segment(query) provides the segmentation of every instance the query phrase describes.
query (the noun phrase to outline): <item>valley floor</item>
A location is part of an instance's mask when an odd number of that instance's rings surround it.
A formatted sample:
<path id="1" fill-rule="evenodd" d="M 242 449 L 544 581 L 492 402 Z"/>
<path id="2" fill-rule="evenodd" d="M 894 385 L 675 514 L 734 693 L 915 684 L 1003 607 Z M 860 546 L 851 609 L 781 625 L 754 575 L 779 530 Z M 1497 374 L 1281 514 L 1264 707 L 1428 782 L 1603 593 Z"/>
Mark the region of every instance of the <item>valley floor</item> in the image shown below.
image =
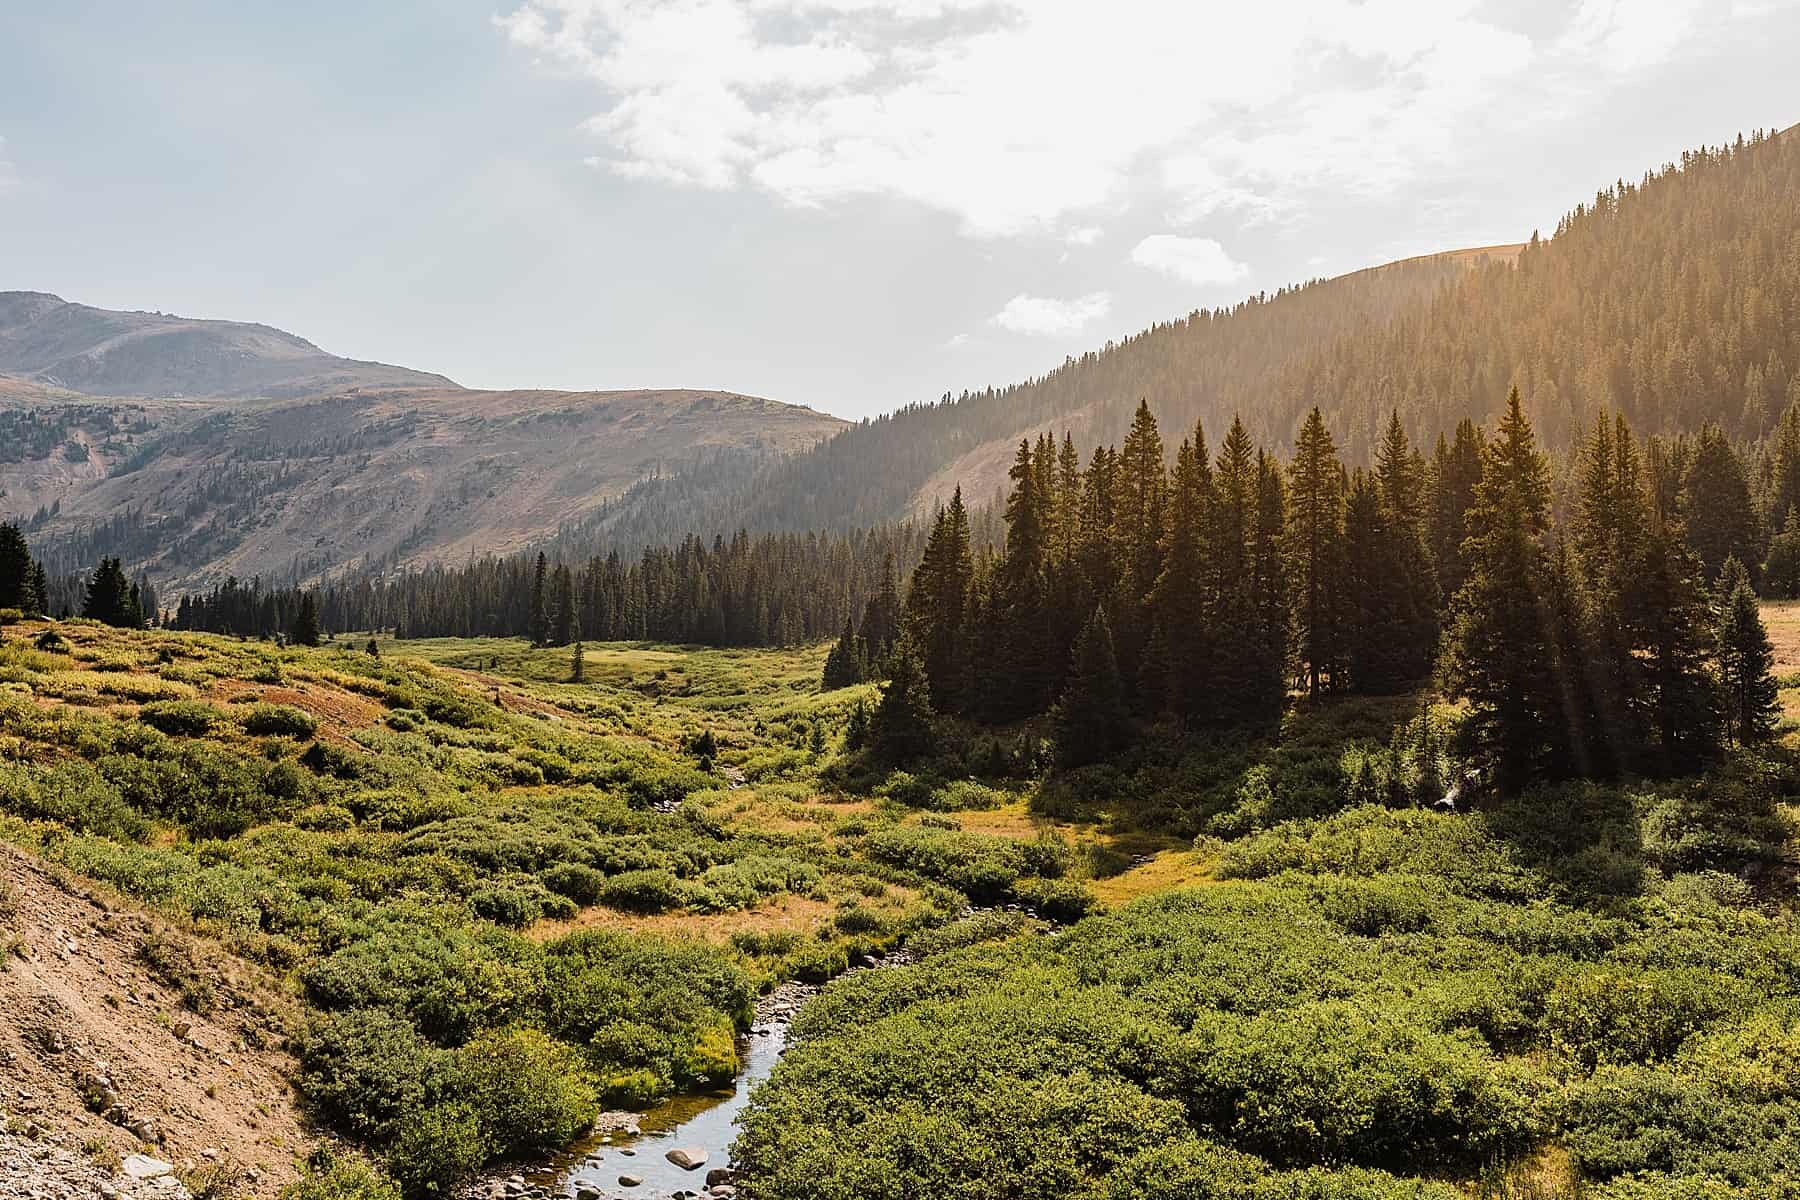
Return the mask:
<path id="1" fill-rule="evenodd" d="M 951 747 L 911 773 L 874 770 L 842 746 L 852 712 L 875 688 L 818 691 L 825 649 L 734 651 L 642 645 L 587 646 L 582 658 L 502 640 L 341 641 L 311 650 L 209 637 L 24 621 L 0 629 L 0 923 L 8 954 L 0 979 L 4 1190 L 56 1154 L 130 1190 L 118 1169 L 133 1152 L 159 1157 L 194 1195 L 273 1196 L 304 1172 L 303 1200 L 384 1200 L 376 1163 L 410 1195 L 431 1195 L 489 1164 L 531 1161 L 585 1131 L 598 1113 L 710 1087 L 736 1070 L 755 997 L 785 979 L 825 984 L 851 963 L 905 944 L 918 965 L 842 977 L 800 1013 L 791 1048 L 747 1110 L 738 1194 L 769 1200 L 936 1196 L 1241 1197 L 1450 1194 L 1780 1194 L 1800 1156 L 1800 934 L 1791 905 L 1797 769 L 1786 749 L 1738 757 L 1705 780 L 1545 789 L 1467 813 L 1415 808 L 1421 765 L 1394 731 L 1457 717 L 1417 696 L 1301 707 L 1270 745 L 1184 737 L 1048 781 L 985 774 L 970 763 L 1030 757 L 1031 729 Z M 1800 618 L 1769 612 L 1771 632 L 1800 644 Z"/>

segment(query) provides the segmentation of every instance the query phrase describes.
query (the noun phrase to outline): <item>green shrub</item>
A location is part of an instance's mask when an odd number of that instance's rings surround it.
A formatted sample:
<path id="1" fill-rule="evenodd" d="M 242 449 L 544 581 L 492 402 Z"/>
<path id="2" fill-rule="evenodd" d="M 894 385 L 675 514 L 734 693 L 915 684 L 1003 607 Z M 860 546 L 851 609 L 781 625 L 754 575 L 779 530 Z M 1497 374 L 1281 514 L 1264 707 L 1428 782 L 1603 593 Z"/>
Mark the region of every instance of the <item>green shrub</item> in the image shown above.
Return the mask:
<path id="1" fill-rule="evenodd" d="M 0 809 L 27 818 L 57 822 L 73 832 L 136 842 L 148 840 L 152 823 L 132 807 L 106 779 L 90 765 L 80 761 L 60 763 L 46 767 L 24 767 L 0 762 Z"/>
<path id="2" fill-rule="evenodd" d="M 566 918 L 578 911 L 576 905 L 565 897 L 552 893 L 536 877 L 521 873 L 509 873 L 494 878 L 471 894 L 470 902 L 475 912 L 482 918 L 510 928 L 521 928 L 543 917 Z"/>
<path id="3" fill-rule="evenodd" d="M 349 809 L 339 804 L 318 804 L 303 810 L 293 817 L 294 824 L 301 829 L 317 832 L 336 833 L 348 831 L 355 826 L 355 816 Z"/>
<path id="4" fill-rule="evenodd" d="M 599 903 L 603 894 L 606 878 L 603 872 L 581 863 L 559 863 L 545 870 L 542 877 L 544 885 L 551 891 L 584 907 Z"/>
<path id="5" fill-rule="evenodd" d="M 350 1151 L 323 1148 L 313 1154 L 304 1165 L 301 1177 L 281 1191 L 281 1200 L 401 1200 L 400 1190 L 393 1181 L 361 1155 Z"/>
<path id="6" fill-rule="evenodd" d="M 388 1171 L 399 1183 L 408 1200 L 452 1195 L 454 1188 L 481 1167 L 490 1156 L 479 1119 L 470 1105 L 463 1103 L 442 1103 L 410 1112 L 399 1124 L 383 1161 Z"/>
<path id="7" fill-rule="evenodd" d="M 813 942 L 803 946 L 786 960 L 786 970 L 794 979 L 811 984 L 823 984 L 848 970 L 849 964 L 847 952 L 842 946 Z"/>
<path id="8" fill-rule="evenodd" d="M 142 706 L 137 714 L 140 720 L 164 733 L 174 736 L 203 737 L 215 729 L 223 714 L 214 706 L 202 701 L 155 701 Z"/>
<path id="9" fill-rule="evenodd" d="M 309 713 L 291 706 L 268 703 L 256 703 L 240 714 L 238 719 L 245 732 L 253 736 L 290 737 L 300 740 L 311 738 L 317 729 L 316 719 Z"/>
<path id="10" fill-rule="evenodd" d="M 1546 998 L 1545 1024 L 1555 1043 L 1590 1067 L 1600 1063 L 1642 1062 L 1670 1056 L 1691 1036 L 1745 1004 L 1736 982 L 1711 972 L 1688 969 L 1648 970 L 1595 965 L 1578 968 L 1559 979 Z"/>
<path id="11" fill-rule="evenodd" d="M 598 1112 L 597 1088 L 577 1052 L 532 1028 L 516 1028 L 481 1036 L 456 1051 L 450 1087 L 477 1112 L 484 1146 L 488 1158 L 507 1158 L 559 1148 L 592 1126 Z"/>
<path id="12" fill-rule="evenodd" d="M 600 902 L 609 907 L 629 912 L 652 914 L 683 907 L 690 892 L 668 870 L 629 870 L 606 879 L 599 897 Z"/>
<path id="13" fill-rule="evenodd" d="M 1060 923 L 1072 923 L 1098 909 L 1098 901 L 1087 886 L 1075 880 L 1064 879 L 1022 878 L 1016 884 L 1012 892 L 1019 902 L 1035 910 L 1045 919 Z"/>
<path id="14" fill-rule="evenodd" d="M 341 780 L 352 781 L 361 778 L 364 772 L 364 762 L 361 756 L 340 746 L 321 741 L 314 741 L 300 757 L 300 762 L 317 774 Z"/>
<path id="15" fill-rule="evenodd" d="M 323 1119 L 363 1139 L 386 1142 L 402 1119 L 422 1108 L 439 1090 L 445 1064 L 443 1053 L 427 1045 L 408 1020 L 377 1009 L 359 1009 L 317 1020 L 301 1038 L 299 1084 L 301 1092 Z"/>

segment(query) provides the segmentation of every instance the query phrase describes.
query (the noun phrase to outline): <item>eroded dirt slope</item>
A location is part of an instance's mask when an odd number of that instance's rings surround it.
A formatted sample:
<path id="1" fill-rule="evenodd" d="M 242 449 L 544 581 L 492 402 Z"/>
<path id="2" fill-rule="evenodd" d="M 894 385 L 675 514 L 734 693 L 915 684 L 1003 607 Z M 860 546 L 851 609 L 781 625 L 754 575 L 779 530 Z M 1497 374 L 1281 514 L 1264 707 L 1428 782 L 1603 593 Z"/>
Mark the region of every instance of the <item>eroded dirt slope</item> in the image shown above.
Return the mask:
<path id="1" fill-rule="evenodd" d="M 292 1063 L 281 1050 L 290 1014 L 284 1002 L 253 969 L 221 950 L 9 846 L 0 846 L 0 1074 L 0 1111 L 6 1144 L 0 1146 L 0 1196 L 79 1195 L 81 1163 L 91 1168 L 91 1195 L 180 1195 L 171 1184 L 135 1179 L 121 1169 L 133 1154 L 166 1162 L 183 1186 L 198 1194 L 229 1180 L 241 1196 L 272 1197 L 295 1176 L 295 1161 L 309 1146 L 288 1081 Z"/>

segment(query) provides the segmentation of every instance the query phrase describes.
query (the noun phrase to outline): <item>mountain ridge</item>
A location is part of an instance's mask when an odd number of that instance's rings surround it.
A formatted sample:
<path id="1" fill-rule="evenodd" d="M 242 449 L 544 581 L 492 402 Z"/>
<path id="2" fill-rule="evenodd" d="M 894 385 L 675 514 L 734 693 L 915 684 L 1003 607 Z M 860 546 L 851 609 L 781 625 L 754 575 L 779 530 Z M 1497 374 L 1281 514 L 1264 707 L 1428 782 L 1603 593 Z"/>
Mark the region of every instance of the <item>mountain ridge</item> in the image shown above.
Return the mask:
<path id="1" fill-rule="evenodd" d="M 112 310 L 69 301 L 49 292 L 0 291 L 0 373 L 89 395 L 146 398 L 199 397 L 281 399 L 352 387 L 406 386 L 459 387 L 445 376 L 389 364 L 334 356 L 303 337 L 261 323 L 181 317 L 159 312 Z"/>

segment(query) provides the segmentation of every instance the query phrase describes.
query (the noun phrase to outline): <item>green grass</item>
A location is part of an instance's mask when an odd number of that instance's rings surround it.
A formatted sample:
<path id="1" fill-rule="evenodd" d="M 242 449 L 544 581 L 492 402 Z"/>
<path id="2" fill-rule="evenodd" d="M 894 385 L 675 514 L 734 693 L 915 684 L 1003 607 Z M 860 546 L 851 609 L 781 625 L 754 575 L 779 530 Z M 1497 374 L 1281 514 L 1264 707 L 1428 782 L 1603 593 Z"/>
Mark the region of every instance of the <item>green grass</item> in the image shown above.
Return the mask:
<path id="1" fill-rule="evenodd" d="M 569 652 L 502 640 L 346 640 L 314 650 L 62 623 L 62 651 L 33 649 L 43 623 L 9 626 L 0 649 L 0 836 L 183 919 L 291 986 L 308 1016 L 294 1034 L 304 1103 L 415 1197 L 436 1194 L 476 1166 L 564 1141 L 601 1105 L 633 1105 L 729 1071 L 753 995 L 783 978 L 828 981 L 860 953 L 911 941 L 921 963 L 835 982 L 797 1024 L 797 1041 L 744 1126 L 745 1193 L 766 1200 L 1045 1194 L 1079 1197 L 1552 1195 L 1580 1186 L 1619 1198 L 1761 1188 L 1798 1148 L 1800 935 L 1790 904 L 1795 765 L 1786 750 L 1738 757 L 1704 780 L 1548 788 L 1454 815 L 1416 807 L 1458 769 L 1448 756 L 1459 714 L 1422 696 L 1297 706 L 1276 738 L 1254 743 L 1170 733 L 1099 767 L 1038 779 L 1038 730 L 945 728 L 938 755 L 906 772 L 879 770 L 840 745 L 852 707 L 876 689 L 817 690 L 824 649 L 737 651 L 630 644 L 587 646 L 582 683 L 568 681 Z M 1075 924 L 1060 932 L 1005 910 L 953 920 L 968 902 L 1025 906 Z M 204 969 L 175 964 L 196 1005 L 206 1002 Z M 368 1175 L 362 1159 L 338 1158 L 316 1180 Z M 718 747 L 709 773 L 692 749 L 703 733 Z"/>
<path id="2" fill-rule="evenodd" d="M 0 648 L 0 835 L 180 918 L 288 982 L 304 1000 L 308 1024 L 297 1030 L 301 1093 L 318 1118 L 367 1147 L 411 1196 L 432 1194 L 478 1165 L 565 1142 L 603 1104 L 635 1104 L 730 1073 L 755 992 L 787 977 L 822 980 L 960 909 L 985 846 L 1009 863 L 997 895 L 1023 894 L 1056 857 L 1023 860 L 1012 838 L 970 836 L 956 860 L 875 853 L 879 838 L 917 819 L 899 802 L 853 805 L 820 778 L 835 756 L 851 697 L 817 694 L 819 651 L 737 652 L 642 646 L 591 646 L 583 684 L 567 682 L 569 654 L 499 641 L 340 642 L 309 651 L 202 635 L 127 632 L 65 621 L 61 651 L 32 649 L 45 623 L 13 625 Z M 690 750 L 703 731 L 719 746 L 712 772 Z M 182 977 L 203 998 L 206 979 Z"/>

